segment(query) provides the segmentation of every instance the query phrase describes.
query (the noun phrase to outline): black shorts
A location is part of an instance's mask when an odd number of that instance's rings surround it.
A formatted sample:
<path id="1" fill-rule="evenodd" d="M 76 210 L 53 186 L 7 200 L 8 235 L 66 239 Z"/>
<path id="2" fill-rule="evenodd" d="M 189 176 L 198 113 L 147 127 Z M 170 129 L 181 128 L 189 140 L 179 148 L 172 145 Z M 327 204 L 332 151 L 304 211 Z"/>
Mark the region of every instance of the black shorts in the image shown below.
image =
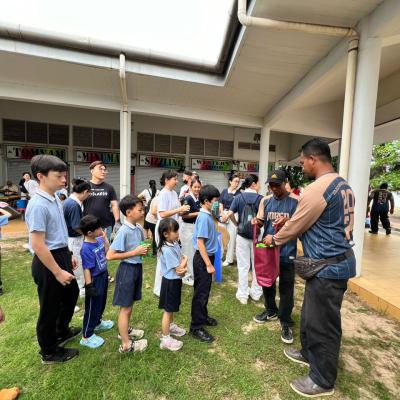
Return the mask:
<path id="1" fill-rule="evenodd" d="M 113 305 L 115 306 L 128 307 L 132 306 L 133 302 L 141 300 L 142 296 L 142 285 L 143 273 L 142 264 L 134 264 L 123 262 L 121 262 L 119 266 L 116 274 L 115 283 L 115 288 L 113 300 Z"/>
<path id="2" fill-rule="evenodd" d="M 163 309 L 167 312 L 178 312 L 181 303 L 181 299 L 182 279 L 168 279 L 164 277 L 162 279 L 160 295 L 159 302 L 159 308 Z"/>

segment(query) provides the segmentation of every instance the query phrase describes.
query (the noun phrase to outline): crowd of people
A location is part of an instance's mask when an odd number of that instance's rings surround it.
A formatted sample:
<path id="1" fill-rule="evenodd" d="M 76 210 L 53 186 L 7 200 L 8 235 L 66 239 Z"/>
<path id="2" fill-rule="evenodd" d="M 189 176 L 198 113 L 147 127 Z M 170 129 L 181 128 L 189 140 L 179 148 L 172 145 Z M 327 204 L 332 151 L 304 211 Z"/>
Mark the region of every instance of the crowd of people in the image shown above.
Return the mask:
<path id="1" fill-rule="evenodd" d="M 229 269 L 236 261 L 238 272 L 236 297 L 240 308 L 251 299 L 256 302 L 264 296 L 265 310 L 254 316 L 254 321 L 260 324 L 279 319 L 281 326 L 280 337 L 285 344 L 293 343 L 293 319 L 295 272 L 297 253 L 297 238 L 301 239 L 304 257 L 317 262 L 319 267 L 311 279 L 306 280 L 300 330 L 301 350 L 284 348 L 287 359 L 310 366 L 309 374 L 292 382 L 291 386 L 297 393 L 307 396 L 328 395 L 333 393 L 337 373 L 341 334 L 340 310 L 348 279 L 355 276 L 355 258 L 351 248 L 354 217 L 354 195 L 346 181 L 333 170 L 329 146 L 323 140 L 313 139 L 302 146 L 300 161 L 306 174 L 315 180 L 304 191 L 300 197 L 287 189 L 288 178 L 283 170 L 270 171 L 267 182 L 270 193 L 261 195 L 258 175 L 249 174 L 242 183 L 238 175 L 232 174 L 229 178 L 228 187 L 221 192 L 212 185 L 204 185 L 199 176 L 191 171 L 184 171 L 184 184 L 179 195 L 175 190 L 178 184 L 178 173 L 170 170 L 163 173 L 160 181 L 162 189 L 158 191 L 155 180 L 150 180 L 149 187 L 136 196 L 128 195 L 118 201 L 114 188 L 106 182 L 107 168 L 100 160 L 90 164 L 91 180 L 74 178 L 71 194 L 62 202 L 56 193 L 66 185 L 66 164 L 55 156 L 43 155 L 35 156 L 31 162 L 32 174 L 38 186 L 27 207 L 26 220 L 29 231 L 29 244 L 33 253 L 32 274 L 38 293 L 40 308 L 37 326 L 37 335 L 42 362 L 46 364 L 61 363 L 78 356 L 78 349 L 64 347 L 65 343 L 81 334 L 80 344 L 95 350 L 105 342 L 100 332 L 114 328 L 114 321 L 103 319 L 109 284 L 114 280 L 108 274 L 107 261 L 118 260 L 112 304 L 119 308 L 117 324 L 120 353 L 144 351 L 148 345 L 144 331 L 131 325 L 133 305 L 142 299 L 143 257 L 150 254 L 157 257 L 153 294 L 159 297 L 157 306 L 162 310 L 160 348 L 178 352 L 184 344 L 178 339 L 188 332 L 174 320 L 180 308 L 182 284 L 193 286 L 189 334 L 194 338 L 209 343 L 215 340 L 209 329 L 224 321 L 218 321 L 209 314 L 208 305 L 219 242 L 218 231 L 222 225 L 229 234 L 223 266 Z M 254 263 L 254 237 L 260 242 L 280 249 L 280 278 L 271 287 L 263 287 L 258 284 Z M 82 328 L 70 327 L 79 295 L 84 298 L 85 308 Z M 279 305 L 276 301 L 277 286 L 280 294 Z"/>

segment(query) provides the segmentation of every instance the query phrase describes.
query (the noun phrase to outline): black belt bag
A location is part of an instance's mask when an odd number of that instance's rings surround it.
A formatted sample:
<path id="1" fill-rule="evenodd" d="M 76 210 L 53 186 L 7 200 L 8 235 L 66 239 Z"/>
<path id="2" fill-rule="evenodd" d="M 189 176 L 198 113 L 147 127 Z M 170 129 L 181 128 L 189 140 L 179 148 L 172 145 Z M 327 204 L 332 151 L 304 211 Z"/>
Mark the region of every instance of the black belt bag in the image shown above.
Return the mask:
<path id="1" fill-rule="evenodd" d="M 296 272 L 301 278 L 305 280 L 309 280 L 315 276 L 319 272 L 329 265 L 338 263 L 354 255 L 353 251 L 351 248 L 342 254 L 337 256 L 325 259 L 320 260 L 306 257 L 299 257 L 293 260 Z"/>

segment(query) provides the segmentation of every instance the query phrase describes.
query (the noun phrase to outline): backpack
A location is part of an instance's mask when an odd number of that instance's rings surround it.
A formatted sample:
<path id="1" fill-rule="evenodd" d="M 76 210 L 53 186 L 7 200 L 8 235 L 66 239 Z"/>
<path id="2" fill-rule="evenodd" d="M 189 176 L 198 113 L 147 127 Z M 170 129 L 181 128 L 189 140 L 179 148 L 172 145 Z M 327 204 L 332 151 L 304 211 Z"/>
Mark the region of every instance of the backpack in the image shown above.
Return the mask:
<path id="1" fill-rule="evenodd" d="M 242 193 L 240 195 L 244 201 L 245 205 L 239 217 L 239 221 L 237 233 L 242 237 L 248 239 L 253 239 L 253 226 L 250 222 L 257 216 L 257 210 L 255 205 L 259 197 L 256 197 L 254 203 L 248 203 Z"/>

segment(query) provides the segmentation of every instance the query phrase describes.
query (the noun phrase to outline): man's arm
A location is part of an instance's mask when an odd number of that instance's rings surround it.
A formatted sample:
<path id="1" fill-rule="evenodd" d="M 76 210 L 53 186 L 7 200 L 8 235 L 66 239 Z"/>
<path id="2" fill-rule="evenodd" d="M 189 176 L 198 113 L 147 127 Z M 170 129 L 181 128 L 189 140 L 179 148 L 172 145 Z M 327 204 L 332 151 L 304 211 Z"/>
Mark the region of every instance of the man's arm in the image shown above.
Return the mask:
<path id="1" fill-rule="evenodd" d="M 394 201 L 394 197 L 392 193 L 390 193 L 389 201 L 390 203 L 390 214 L 393 214 L 394 212 L 394 208 L 395 204 Z"/>
<path id="2" fill-rule="evenodd" d="M 120 221 L 120 211 L 118 205 L 118 201 L 116 200 L 112 200 L 111 203 L 111 210 L 114 217 L 115 221 Z"/>
<path id="3" fill-rule="evenodd" d="M 32 249 L 39 259 L 50 272 L 52 272 L 56 279 L 64 286 L 71 283 L 71 281 L 75 279 L 74 275 L 60 268 L 45 243 L 45 232 L 35 232 L 35 231 L 31 233 L 31 237 Z"/>

